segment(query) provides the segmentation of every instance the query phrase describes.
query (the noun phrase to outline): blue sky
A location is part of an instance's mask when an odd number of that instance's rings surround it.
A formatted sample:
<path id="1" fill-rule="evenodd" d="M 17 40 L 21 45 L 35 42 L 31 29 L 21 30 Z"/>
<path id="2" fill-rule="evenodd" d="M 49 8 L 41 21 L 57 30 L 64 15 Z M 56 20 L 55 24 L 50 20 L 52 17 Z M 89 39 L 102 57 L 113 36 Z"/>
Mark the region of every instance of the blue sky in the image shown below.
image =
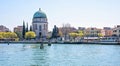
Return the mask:
<path id="1" fill-rule="evenodd" d="M 49 30 L 52 30 L 53 26 L 56 25 L 59 27 L 61 27 L 63 24 L 68 23 L 77 28 L 78 27 L 96 27 L 101 28 L 105 26 L 106 27 L 114 27 L 116 25 L 120 24 L 120 0 L 1 0 L 0 3 L 0 24 L 6 26 L 12 30 L 13 30 L 13 27 L 20 25 L 22 25 L 23 21 L 24 19 L 24 21 L 29 23 L 29 26 L 32 22 L 32 18 L 34 13 L 40 8 L 47 14 L 49 25 Z"/>

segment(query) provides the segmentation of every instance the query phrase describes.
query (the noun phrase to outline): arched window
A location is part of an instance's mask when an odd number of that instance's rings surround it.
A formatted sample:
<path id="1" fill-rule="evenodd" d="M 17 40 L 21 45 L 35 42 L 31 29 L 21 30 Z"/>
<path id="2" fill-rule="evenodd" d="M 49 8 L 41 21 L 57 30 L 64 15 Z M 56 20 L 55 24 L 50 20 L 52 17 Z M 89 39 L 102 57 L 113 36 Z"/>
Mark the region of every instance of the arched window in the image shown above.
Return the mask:
<path id="1" fill-rule="evenodd" d="M 37 30 L 37 24 L 33 24 L 33 29 L 36 30 Z"/>
<path id="2" fill-rule="evenodd" d="M 35 24 L 35 28 L 37 31 L 37 24 Z"/>
<path id="3" fill-rule="evenodd" d="M 46 25 L 44 23 L 44 31 L 46 29 Z"/>
<path id="4" fill-rule="evenodd" d="M 46 30 L 47 32 L 48 25 L 46 23 Z"/>
<path id="5" fill-rule="evenodd" d="M 39 25 L 39 31 L 41 31 L 41 25 Z"/>

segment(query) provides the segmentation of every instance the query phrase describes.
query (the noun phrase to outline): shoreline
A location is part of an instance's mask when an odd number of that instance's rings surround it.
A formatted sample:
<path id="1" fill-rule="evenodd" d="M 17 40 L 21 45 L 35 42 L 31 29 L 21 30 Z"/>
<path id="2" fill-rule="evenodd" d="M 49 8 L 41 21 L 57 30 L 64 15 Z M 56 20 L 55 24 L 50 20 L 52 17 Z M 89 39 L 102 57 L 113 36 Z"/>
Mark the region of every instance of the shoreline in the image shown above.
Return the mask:
<path id="1" fill-rule="evenodd" d="M 28 44 L 42 44 L 40 43 L 47 44 L 92 44 L 95 45 L 93 44 L 100 45 L 120 45 L 120 42 L 54 42 L 48 43 L 50 42 L 46 42 L 32 41 L 11 41 L 7 42 L 5 41 L 1 41 L 0 44 L 4 44 L 2 43 L 7 44 L 21 44 L 19 43 Z"/>

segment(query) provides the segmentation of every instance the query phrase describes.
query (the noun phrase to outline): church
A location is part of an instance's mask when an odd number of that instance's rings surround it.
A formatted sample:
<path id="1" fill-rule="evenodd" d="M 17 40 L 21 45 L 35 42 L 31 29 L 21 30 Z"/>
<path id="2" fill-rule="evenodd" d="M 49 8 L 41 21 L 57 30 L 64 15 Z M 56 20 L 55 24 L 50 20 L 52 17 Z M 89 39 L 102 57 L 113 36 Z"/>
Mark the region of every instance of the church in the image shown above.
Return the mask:
<path id="1" fill-rule="evenodd" d="M 48 33 L 48 26 L 47 17 L 45 13 L 39 8 L 39 10 L 38 11 L 34 13 L 32 21 L 32 27 L 33 31 L 36 33 L 36 38 L 39 38 L 37 39 L 42 38 L 46 38 Z"/>

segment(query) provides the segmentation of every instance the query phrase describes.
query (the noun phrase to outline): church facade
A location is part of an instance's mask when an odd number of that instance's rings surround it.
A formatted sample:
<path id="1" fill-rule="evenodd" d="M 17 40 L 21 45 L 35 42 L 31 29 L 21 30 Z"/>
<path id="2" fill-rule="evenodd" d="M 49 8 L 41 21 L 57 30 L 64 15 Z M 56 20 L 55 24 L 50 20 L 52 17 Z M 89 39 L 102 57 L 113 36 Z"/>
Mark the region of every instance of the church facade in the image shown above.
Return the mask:
<path id="1" fill-rule="evenodd" d="M 41 11 L 41 9 L 38 10 L 40 11 L 35 12 L 33 16 L 32 23 L 32 28 L 33 30 L 36 34 L 36 38 L 46 38 L 48 33 L 48 24 L 47 17 L 45 13 Z"/>

